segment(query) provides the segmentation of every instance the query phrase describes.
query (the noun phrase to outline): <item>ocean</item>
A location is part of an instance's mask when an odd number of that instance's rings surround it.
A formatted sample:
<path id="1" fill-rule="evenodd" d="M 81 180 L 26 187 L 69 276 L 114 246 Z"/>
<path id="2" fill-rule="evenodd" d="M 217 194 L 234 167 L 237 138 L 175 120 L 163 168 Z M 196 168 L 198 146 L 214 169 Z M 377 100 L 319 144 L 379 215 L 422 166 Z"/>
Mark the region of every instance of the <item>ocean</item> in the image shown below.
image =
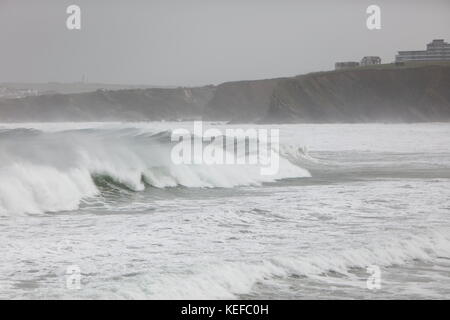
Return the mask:
<path id="1" fill-rule="evenodd" d="M 361 299 L 450 299 L 450 124 L 438 123 L 406 124 L 301 124 L 269 125 L 206 123 L 208 128 L 272 128 L 280 131 L 280 173 L 274 176 L 262 176 L 249 165 L 174 165 L 169 156 L 171 148 L 170 133 L 177 128 L 192 129 L 193 122 L 143 122 L 139 123 L 74 123 L 0 124 L 0 299 Z"/>

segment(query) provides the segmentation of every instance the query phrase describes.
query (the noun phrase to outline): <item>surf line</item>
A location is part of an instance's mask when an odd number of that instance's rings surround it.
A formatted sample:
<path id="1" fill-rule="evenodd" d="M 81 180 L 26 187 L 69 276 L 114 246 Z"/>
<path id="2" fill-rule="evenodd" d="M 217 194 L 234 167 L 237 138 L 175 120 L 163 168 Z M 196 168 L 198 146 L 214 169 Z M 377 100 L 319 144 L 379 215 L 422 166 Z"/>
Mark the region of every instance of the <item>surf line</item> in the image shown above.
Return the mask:
<path id="1" fill-rule="evenodd" d="M 278 173 L 279 169 L 279 129 L 247 128 L 248 129 L 236 128 L 227 128 L 224 132 L 216 128 L 210 128 L 203 130 L 203 121 L 194 121 L 194 127 L 192 132 L 184 128 L 179 128 L 172 130 L 171 137 L 171 141 L 178 143 L 171 149 L 171 159 L 174 164 L 182 164 L 189 165 L 193 164 L 220 165 L 258 165 L 260 170 L 261 175 L 274 175 Z"/>

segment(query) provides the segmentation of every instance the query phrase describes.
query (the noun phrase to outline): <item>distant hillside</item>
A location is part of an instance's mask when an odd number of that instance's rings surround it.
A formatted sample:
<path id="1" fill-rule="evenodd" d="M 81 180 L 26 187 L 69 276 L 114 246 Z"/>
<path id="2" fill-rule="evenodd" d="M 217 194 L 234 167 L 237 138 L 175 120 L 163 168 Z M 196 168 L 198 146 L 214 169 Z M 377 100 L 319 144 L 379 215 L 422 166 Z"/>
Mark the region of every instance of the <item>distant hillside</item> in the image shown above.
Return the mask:
<path id="1" fill-rule="evenodd" d="M 229 120 L 236 122 L 292 123 L 299 122 L 395 122 L 450 121 L 450 65 L 423 65 L 412 67 L 396 67 L 392 65 L 382 65 L 371 68 L 358 68 L 346 70 L 314 73 L 288 78 L 258 81 L 232 82 L 218 86 L 213 99 L 206 106 L 205 114 L 207 119 Z"/>
<path id="2" fill-rule="evenodd" d="M 37 93 L 42 94 L 67 94 L 89 92 L 100 90 L 112 90 L 135 89 L 164 88 L 175 88 L 173 87 L 169 87 L 145 85 L 134 85 L 114 84 L 82 82 L 64 83 L 57 82 L 39 83 L 17 83 L 11 82 L 7 83 L 0 83 L 0 97 L 1 95 L 1 89 L 4 89 Z"/>
<path id="3" fill-rule="evenodd" d="M 269 107 L 263 122 L 411 122 L 434 121 L 450 121 L 450 66 L 424 66 L 415 68 L 358 69 L 310 74 L 280 81 L 272 93 Z"/>
<path id="4" fill-rule="evenodd" d="M 206 103 L 212 98 L 214 87 L 191 88 L 161 89 L 156 88 L 150 89 L 136 89 L 111 91 L 99 90 L 87 93 L 67 94 L 51 94 L 15 99 L 0 100 L 0 121 L 9 122 L 75 121 L 127 121 L 195 119 L 200 119 Z"/>
<path id="5" fill-rule="evenodd" d="M 165 88 L 114 90 L 98 90 L 93 92 L 72 94 L 50 94 L 14 99 L 0 100 L 0 122 L 45 121 L 116 121 L 197 119 L 230 121 L 235 122 L 284 123 L 307 122 L 405 122 L 450 121 L 450 65 L 429 65 L 407 66 L 381 65 L 374 67 L 358 68 L 346 70 L 313 73 L 289 78 L 233 82 L 229 82 L 219 85 L 194 88 Z"/>
<path id="6" fill-rule="evenodd" d="M 208 120 L 224 120 L 238 122 L 251 122 L 262 117 L 267 113 L 273 92 L 279 81 L 283 80 L 284 78 L 278 79 L 259 80 L 249 81 L 229 82 L 218 85 L 213 97 L 206 106 L 203 119 Z"/>

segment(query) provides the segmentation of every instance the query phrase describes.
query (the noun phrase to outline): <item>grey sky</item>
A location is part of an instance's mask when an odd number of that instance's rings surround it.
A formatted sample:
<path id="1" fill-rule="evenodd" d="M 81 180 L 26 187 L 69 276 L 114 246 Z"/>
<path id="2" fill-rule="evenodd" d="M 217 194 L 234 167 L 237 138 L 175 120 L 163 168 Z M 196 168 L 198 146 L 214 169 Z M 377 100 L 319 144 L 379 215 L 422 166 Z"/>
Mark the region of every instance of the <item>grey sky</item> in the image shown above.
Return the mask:
<path id="1" fill-rule="evenodd" d="M 18 82 L 79 81 L 84 73 L 90 82 L 165 85 L 193 85 L 214 84 L 226 81 L 289 76 L 314 71 L 332 69 L 336 60 L 358 60 L 365 55 L 380 55 L 384 62 L 392 61 L 397 50 L 421 50 L 432 38 L 443 38 L 450 42 L 450 0 L 417 1 L 397 0 L 345 0 L 315 1 L 285 0 L 127 0 L 27 0 L 0 0 L 0 81 Z M 66 29 L 66 7 L 71 4 L 80 5 L 82 12 L 82 31 L 70 31 Z M 366 7 L 371 4 L 378 4 L 382 11 L 382 30 L 370 31 L 366 28 Z"/>

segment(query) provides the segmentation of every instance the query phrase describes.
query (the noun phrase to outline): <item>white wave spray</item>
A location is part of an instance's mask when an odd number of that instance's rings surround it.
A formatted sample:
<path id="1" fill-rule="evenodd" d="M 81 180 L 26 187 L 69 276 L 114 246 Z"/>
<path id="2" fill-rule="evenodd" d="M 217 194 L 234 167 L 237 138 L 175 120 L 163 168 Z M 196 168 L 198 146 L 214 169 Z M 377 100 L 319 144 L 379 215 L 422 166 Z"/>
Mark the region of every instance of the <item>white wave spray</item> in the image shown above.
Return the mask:
<path id="1" fill-rule="evenodd" d="M 293 256 L 277 256 L 259 261 L 249 262 L 233 262 L 204 265 L 195 273 L 188 275 L 167 274 L 163 277 L 156 279 L 147 275 L 139 276 L 137 281 L 121 282 L 121 287 L 113 291 L 117 293 L 111 298 L 142 299 L 239 299 L 241 295 L 249 294 L 253 291 L 256 284 L 270 284 L 275 278 L 277 282 L 288 277 L 305 278 L 323 283 L 338 283 L 367 290 L 364 275 L 361 280 L 351 271 L 357 268 L 365 270 L 366 266 L 375 265 L 382 267 L 401 266 L 415 260 L 426 261 L 434 261 L 438 258 L 450 259 L 450 237 L 440 230 L 435 230 L 429 234 L 407 235 L 390 239 L 380 239 L 365 247 L 331 251 L 317 252 L 312 254 Z"/>
<path id="2" fill-rule="evenodd" d="M 256 185 L 281 179 L 290 178 L 309 177 L 308 171 L 292 163 L 285 158 L 280 157 L 280 169 L 277 175 L 269 176 L 262 176 L 258 165 L 175 165 L 170 159 L 170 151 L 172 147 L 168 131 L 155 134 L 143 133 L 135 129 L 105 130 L 93 129 L 48 133 L 31 130 L 5 130 L 0 132 L 0 215 L 27 214 L 36 214 L 77 209 L 83 200 L 96 195 L 100 192 L 94 180 L 97 176 L 107 177 L 114 182 L 134 191 L 143 191 L 147 185 L 159 188 L 182 186 L 203 188 L 222 187 L 226 188 L 247 185 Z"/>

